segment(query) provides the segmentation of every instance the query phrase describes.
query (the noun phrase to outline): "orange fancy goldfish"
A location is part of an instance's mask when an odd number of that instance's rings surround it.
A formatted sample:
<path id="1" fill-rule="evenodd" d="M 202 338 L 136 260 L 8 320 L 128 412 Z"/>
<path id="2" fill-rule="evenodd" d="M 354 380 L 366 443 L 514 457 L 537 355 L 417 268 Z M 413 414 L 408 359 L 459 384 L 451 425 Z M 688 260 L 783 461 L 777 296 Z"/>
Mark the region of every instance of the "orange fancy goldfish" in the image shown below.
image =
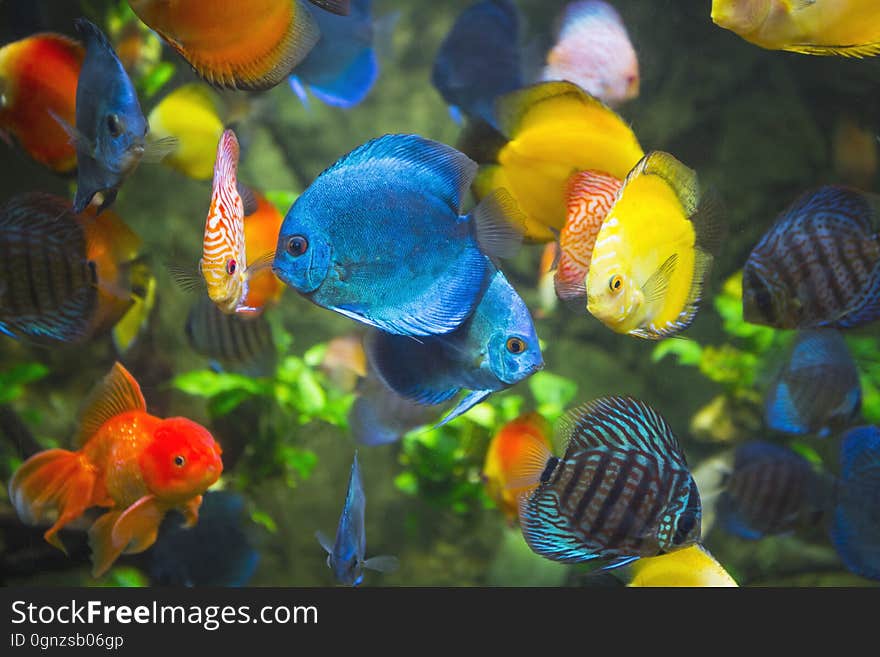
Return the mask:
<path id="1" fill-rule="evenodd" d="M 542 457 L 551 446 L 549 437 L 551 430 L 548 422 L 538 413 L 530 413 L 521 416 L 503 426 L 493 438 L 486 455 L 482 473 L 487 492 L 500 508 L 511 525 L 518 518 L 518 500 L 521 495 L 529 493 L 537 484 L 519 488 L 515 484 L 524 465 Z"/>
<path id="2" fill-rule="evenodd" d="M 68 173 L 75 169 L 77 161 L 75 148 L 67 134 L 52 114 L 71 125 L 75 125 L 76 89 L 85 51 L 78 42 L 58 34 L 42 33 L 8 44 L 0 49 L 0 135 L 11 134 L 33 159 L 59 173 Z"/>
<path id="3" fill-rule="evenodd" d="M 81 417 L 80 428 L 75 440 L 78 450 L 49 449 L 35 454 L 21 465 L 10 480 L 9 493 L 20 519 L 30 524 L 44 522 L 57 514 L 57 519 L 44 536 L 50 544 L 64 550 L 58 531 L 81 516 L 88 508 L 97 506 L 109 509 L 94 522 L 89 531 L 94 577 L 104 574 L 121 554 L 143 552 L 155 542 L 160 522 L 169 510 L 176 509 L 183 513 L 189 527 L 196 523 L 203 493 L 218 480 L 222 472 L 221 449 L 207 429 L 189 419 L 178 417 L 164 419 L 148 414 L 139 385 L 119 362 L 93 391 Z"/>
<path id="4" fill-rule="evenodd" d="M 295 66 L 311 51 L 320 37 L 320 31 L 304 0 L 129 0 L 129 4 L 141 20 L 154 30 L 187 60 L 196 72 L 211 84 L 220 87 L 259 90 L 269 89 L 284 80 Z M 347 3 L 340 0 L 309 0 L 315 5 L 336 13 L 347 14 Z"/>

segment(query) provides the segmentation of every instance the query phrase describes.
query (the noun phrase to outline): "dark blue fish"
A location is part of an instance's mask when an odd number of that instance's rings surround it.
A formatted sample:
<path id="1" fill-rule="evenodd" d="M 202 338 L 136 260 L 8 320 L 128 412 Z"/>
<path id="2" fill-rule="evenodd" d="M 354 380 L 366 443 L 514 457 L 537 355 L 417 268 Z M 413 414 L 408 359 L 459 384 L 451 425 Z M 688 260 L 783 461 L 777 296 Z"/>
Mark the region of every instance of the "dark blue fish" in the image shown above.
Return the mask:
<path id="1" fill-rule="evenodd" d="M 842 336 L 836 330 L 806 330 L 797 335 L 786 362 L 770 387 L 765 400 L 765 417 L 768 428 L 793 435 L 815 434 L 826 437 L 836 429 L 852 424 L 860 415 L 862 397 L 858 371 Z"/>
<path id="2" fill-rule="evenodd" d="M 104 195 L 98 212 L 112 205 L 123 182 L 135 169 L 145 155 L 148 124 L 142 112 L 132 83 L 107 38 L 99 28 L 83 17 L 74 21 L 77 31 L 86 46 L 86 54 L 78 81 L 76 99 L 76 124 L 74 128 L 57 119 L 71 136 L 76 146 L 78 175 L 74 209 L 76 213 L 83 212 L 97 192 Z M 150 144 L 148 159 L 164 156 L 173 146 L 173 139 Z"/>
<path id="3" fill-rule="evenodd" d="M 335 541 L 331 542 L 321 531 L 316 532 L 317 539 L 328 554 L 327 562 L 338 582 L 350 586 L 357 586 L 363 581 L 363 568 L 375 570 L 381 572 L 393 572 L 398 566 L 398 559 L 393 556 L 379 556 L 364 560 L 366 544 L 364 518 L 365 514 L 365 500 L 356 451 L 351 470 L 345 502 L 338 526 Z"/>
<path id="4" fill-rule="evenodd" d="M 304 105 L 308 106 L 307 88 L 320 100 L 326 104 L 344 108 L 351 108 L 364 100 L 372 88 L 379 75 L 379 65 L 374 46 L 375 38 L 390 38 L 390 34 L 379 35 L 383 32 L 391 32 L 385 26 L 397 16 L 374 23 L 371 13 L 371 0 L 352 0 L 349 16 L 339 16 L 323 11 L 310 10 L 320 30 L 321 38 L 289 79 L 290 85 Z"/>
<path id="5" fill-rule="evenodd" d="M 204 496 L 197 524 L 188 528 L 181 526 L 177 518 L 169 516 L 163 524 L 158 539 L 148 554 L 148 571 L 152 584 L 169 586 L 224 586 L 237 587 L 247 585 L 255 573 L 259 560 L 259 554 L 252 544 L 247 527 L 250 522 L 247 518 L 244 499 L 240 494 L 223 491 L 209 491 Z"/>
<path id="6" fill-rule="evenodd" d="M 698 543 L 702 524 L 700 496 L 676 437 L 662 417 L 647 404 L 628 397 L 607 397 L 592 402 L 570 413 L 565 424 L 564 435 L 568 442 L 563 458 L 552 456 L 546 448 L 511 478 L 510 488 L 537 487 L 521 497 L 519 516 L 523 535 L 534 552 L 549 559 L 570 563 L 602 559 L 611 560 L 606 568 L 620 566 L 641 557 L 655 556 Z"/>
<path id="7" fill-rule="evenodd" d="M 272 269 L 279 278 L 313 302 L 389 333 L 420 336 L 450 333 L 470 316 L 495 270 L 489 256 L 510 255 L 521 238 L 516 228 L 518 210 L 508 194 L 487 197 L 469 215 L 461 216 L 461 205 L 476 172 L 476 163 L 451 147 L 413 135 L 387 135 L 360 146 L 321 174 L 294 203 L 282 225 Z"/>
<path id="8" fill-rule="evenodd" d="M 735 451 L 733 465 L 720 485 L 722 489 L 717 492 L 717 514 L 721 525 L 728 532 L 745 539 L 756 540 L 768 535 L 784 534 L 819 522 L 826 508 L 830 492 L 827 479 L 813 469 L 809 462 L 791 449 L 767 442 L 753 441 L 739 446 Z M 705 499 L 715 498 L 713 491 L 703 491 Z"/>
<path id="9" fill-rule="evenodd" d="M 365 340 L 365 348 L 370 363 L 378 375 L 394 393 L 421 404 L 435 405 L 448 401 L 463 389 L 471 390 L 442 421 L 441 425 L 462 414 L 494 392 L 504 389 L 530 376 L 544 366 L 538 339 L 528 308 L 500 271 L 496 271 L 489 286 L 471 317 L 457 329 L 449 334 L 418 339 L 375 331 Z"/>
<path id="10" fill-rule="evenodd" d="M 840 455 L 841 472 L 838 487 L 838 497 L 831 530 L 831 539 L 839 555 L 848 569 L 864 577 L 880 580 L 880 429 L 876 426 L 863 426 L 849 431 L 842 439 Z"/>
<path id="11" fill-rule="evenodd" d="M 86 338 L 90 332 L 91 322 L 98 308 L 98 281 L 96 264 L 88 259 L 87 235 L 72 213 L 69 200 L 47 194 L 29 193 L 14 197 L 0 209 L 0 302 L 0 333 L 13 337 L 27 337 L 39 341 L 75 342 Z"/>
<path id="12" fill-rule="evenodd" d="M 450 106 L 450 113 L 456 121 L 461 122 L 461 112 L 472 118 L 479 118 L 497 127 L 494 111 L 494 102 L 496 97 L 521 88 L 523 84 L 520 56 L 518 19 L 515 5 L 509 0 L 487 0 L 473 5 L 462 12 L 441 45 L 435 60 L 432 73 L 432 83 Z"/>
<path id="13" fill-rule="evenodd" d="M 751 252 L 743 270 L 743 315 L 748 322 L 786 329 L 823 327 L 852 328 L 880 319 L 880 236 L 877 225 L 877 198 L 855 189 L 835 186 L 826 186 L 800 197 L 776 221 Z"/>

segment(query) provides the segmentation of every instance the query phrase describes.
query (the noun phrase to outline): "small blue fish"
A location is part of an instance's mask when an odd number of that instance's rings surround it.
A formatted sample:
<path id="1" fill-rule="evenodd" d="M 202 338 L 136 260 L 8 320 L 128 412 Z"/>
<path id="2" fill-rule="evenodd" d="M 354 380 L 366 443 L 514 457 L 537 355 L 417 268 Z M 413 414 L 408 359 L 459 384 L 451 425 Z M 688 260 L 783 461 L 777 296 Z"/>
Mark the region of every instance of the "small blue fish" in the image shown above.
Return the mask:
<path id="1" fill-rule="evenodd" d="M 768 391 L 765 401 L 765 417 L 768 428 L 793 435 L 816 434 L 825 438 L 836 429 L 852 424 L 860 415 L 862 397 L 858 371 L 842 336 L 836 330 L 824 330 L 802 331 L 797 335 L 787 360 Z"/>
<path id="2" fill-rule="evenodd" d="M 174 586 L 246 586 L 255 573 L 259 560 L 259 555 L 246 531 L 247 517 L 244 498 L 239 494 L 226 491 L 209 491 L 204 496 L 197 523 L 188 529 L 174 523 L 179 521 L 173 517 L 168 517 L 163 524 L 157 541 L 148 553 L 148 572 L 153 585 Z"/>
<path id="3" fill-rule="evenodd" d="M 511 255 L 522 239 L 516 225 L 521 222 L 516 205 L 504 191 L 486 197 L 469 215 L 461 216 L 461 206 L 478 166 L 454 148 L 414 135 L 387 135 L 360 146 L 323 172 L 296 201 L 282 224 L 272 270 L 283 281 L 312 302 L 389 333 L 418 336 L 451 333 L 471 315 L 495 270 L 490 258 Z"/>
<path id="4" fill-rule="evenodd" d="M 76 213 L 83 212 L 97 192 L 104 194 L 98 213 L 112 205 L 123 182 L 145 157 L 149 160 L 160 159 L 176 145 L 176 139 L 166 139 L 147 144 L 148 123 L 141 110 L 135 90 L 125 70 L 104 33 L 88 19 L 80 18 L 75 21 L 75 28 L 86 46 L 86 54 L 78 80 L 76 98 L 76 127 L 71 127 L 58 117 L 55 118 L 69 134 L 76 147 L 78 172 L 77 187 L 73 208 Z"/>
<path id="5" fill-rule="evenodd" d="M 374 46 L 374 40 L 390 38 L 391 27 L 398 16 L 385 17 L 374 23 L 371 13 L 371 0 L 352 0 L 349 16 L 340 16 L 309 8 L 320 30 L 321 38 L 289 79 L 290 85 L 304 105 L 308 106 L 307 88 L 321 101 L 329 105 L 344 108 L 351 108 L 362 102 L 370 92 L 379 75 L 379 65 Z"/>
<path id="6" fill-rule="evenodd" d="M 449 105 L 452 118 L 460 123 L 462 113 L 472 118 L 479 118 L 497 127 L 494 109 L 495 98 L 524 86 L 520 59 L 518 18 L 515 5 L 509 0 L 487 0 L 473 5 L 461 13 L 441 45 L 435 60 L 432 73 L 432 83 Z"/>
<path id="7" fill-rule="evenodd" d="M 627 397 L 609 397 L 594 401 L 570 413 L 564 423 L 564 436 L 568 441 L 563 458 L 554 457 L 547 447 L 536 442 L 534 454 L 512 473 L 508 489 L 534 489 L 521 495 L 519 515 L 523 535 L 533 551 L 551 560 L 572 563 L 598 559 L 609 560 L 605 568 L 619 567 L 641 557 L 655 556 L 695 544 L 701 539 L 701 507 L 700 496 L 676 437 L 659 413 L 643 402 Z"/>
<path id="8" fill-rule="evenodd" d="M 863 426 L 851 430 L 845 434 L 841 442 L 840 461 L 841 474 L 838 489 L 838 496 L 831 531 L 831 540 L 845 565 L 850 571 L 868 578 L 880 580 L 880 429 L 876 426 Z"/>
<path id="9" fill-rule="evenodd" d="M 490 284 L 472 316 L 452 333 L 417 340 L 406 336 L 397 336 L 377 331 L 368 336 L 365 347 L 369 362 L 386 385 L 397 394 L 421 404 L 433 405 L 445 402 L 464 389 L 471 390 L 444 419 L 439 426 L 461 415 L 494 392 L 511 386 L 543 368 L 543 360 L 538 339 L 528 308 L 500 271 L 496 271 Z"/>
<path id="10" fill-rule="evenodd" d="M 335 543 L 320 531 L 316 532 L 317 539 L 328 555 L 327 562 L 338 582 L 350 586 L 357 586 L 362 582 L 364 568 L 386 573 L 392 572 L 398 568 L 398 558 L 393 556 L 379 556 L 364 560 L 366 545 L 364 518 L 365 514 L 365 497 L 361 481 L 357 452 L 355 452 L 345 502 L 337 529 Z"/>

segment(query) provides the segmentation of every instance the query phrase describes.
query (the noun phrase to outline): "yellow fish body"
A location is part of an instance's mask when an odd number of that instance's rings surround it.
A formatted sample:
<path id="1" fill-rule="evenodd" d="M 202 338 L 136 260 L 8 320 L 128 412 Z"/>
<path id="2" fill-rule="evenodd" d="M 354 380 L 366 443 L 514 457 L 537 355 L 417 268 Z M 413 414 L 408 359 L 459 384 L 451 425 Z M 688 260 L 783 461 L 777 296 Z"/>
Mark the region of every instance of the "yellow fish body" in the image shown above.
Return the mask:
<path id="1" fill-rule="evenodd" d="M 875 0 L 712 0 L 712 20 L 721 27 L 733 31 L 747 41 L 766 49 L 792 51 L 806 54 L 862 57 L 880 54 L 880 3 Z"/>
<path id="2" fill-rule="evenodd" d="M 192 178 L 199 180 L 206 180 L 212 177 L 215 161 L 216 147 L 224 130 L 224 126 L 217 109 L 217 101 L 210 88 L 200 83 L 191 83 L 178 88 L 168 95 L 153 109 L 148 118 L 151 132 L 161 138 L 174 136 L 178 141 L 178 147 L 174 152 L 164 158 L 164 163 Z"/>
<path id="3" fill-rule="evenodd" d="M 695 172 L 667 153 L 657 151 L 644 157 L 628 175 L 597 236 L 590 267 L 585 280 L 588 311 L 614 331 L 648 339 L 660 339 L 677 333 L 692 323 L 717 242 L 716 217 L 709 204 L 702 201 Z"/>
<path id="4" fill-rule="evenodd" d="M 639 559 L 630 566 L 632 579 L 627 586 L 634 587 L 738 587 L 737 583 L 706 549 L 699 545 L 694 545 L 690 547 L 659 556 Z"/>
<path id="5" fill-rule="evenodd" d="M 498 127 L 507 140 L 495 157 L 496 163 L 482 166 L 474 183 L 474 189 L 479 198 L 506 187 L 526 215 L 525 237 L 536 242 L 552 241 L 565 224 L 567 213 L 567 183 L 572 174 L 585 170 L 601 171 L 622 180 L 644 154 L 634 133 L 621 117 L 601 102 L 570 82 L 544 82 L 503 96 L 496 103 Z"/>

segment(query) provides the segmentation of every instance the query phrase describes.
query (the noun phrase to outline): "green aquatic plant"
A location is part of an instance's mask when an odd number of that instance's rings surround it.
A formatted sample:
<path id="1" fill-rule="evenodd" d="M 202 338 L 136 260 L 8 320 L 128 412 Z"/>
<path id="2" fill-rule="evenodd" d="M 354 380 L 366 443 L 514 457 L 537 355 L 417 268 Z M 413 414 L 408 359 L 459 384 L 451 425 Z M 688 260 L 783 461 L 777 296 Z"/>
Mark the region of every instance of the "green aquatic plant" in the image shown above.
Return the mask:
<path id="1" fill-rule="evenodd" d="M 40 363 L 22 363 L 0 371 L 0 404 L 6 404 L 15 401 L 23 395 L 26 385 L 44 378 L 49 374 L 49 368 Z"/>

